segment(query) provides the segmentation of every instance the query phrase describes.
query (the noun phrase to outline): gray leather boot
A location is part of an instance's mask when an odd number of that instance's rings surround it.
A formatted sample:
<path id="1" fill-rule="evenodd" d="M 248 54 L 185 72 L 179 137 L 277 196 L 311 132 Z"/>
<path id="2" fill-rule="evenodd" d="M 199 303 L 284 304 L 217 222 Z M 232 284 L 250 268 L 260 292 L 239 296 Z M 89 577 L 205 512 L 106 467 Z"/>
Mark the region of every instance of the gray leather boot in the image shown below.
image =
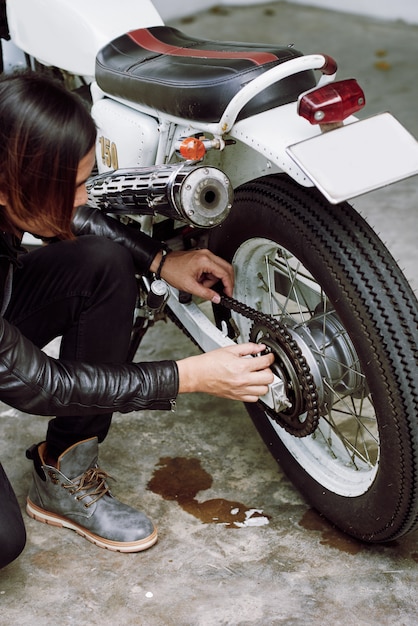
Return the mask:
<path id="1" fill-rule="evenodd" d="M 98 467 L 98 438 L 91 438 L 71 446 L 58 458 L 58 468 L 45 464 L 46 443 L 32 446 L 26 453 L 26 457 L 34 461 L 33 481 L 28 496 L 26 509 L 29 516 L 39 521 L 56 526 L 69 528 L 101 547 L 120 552 L 138 552 L 151 547 L 157 540 L 157 532 L 151 520 L 143 513 L 119 501 L 113 497 L 106 482 L 107 474 Z"/>

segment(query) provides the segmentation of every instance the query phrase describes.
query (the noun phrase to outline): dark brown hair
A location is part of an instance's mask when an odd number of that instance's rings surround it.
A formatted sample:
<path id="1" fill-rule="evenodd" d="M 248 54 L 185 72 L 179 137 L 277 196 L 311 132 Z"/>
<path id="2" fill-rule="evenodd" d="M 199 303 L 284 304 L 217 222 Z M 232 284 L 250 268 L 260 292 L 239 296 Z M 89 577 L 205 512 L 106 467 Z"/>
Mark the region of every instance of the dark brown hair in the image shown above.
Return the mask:
<path id="1" fill-rule="evenodd" d="M 58 237 L 68 238 L 72 236 L 70 227 L 75 195 L 76 179 L 79 162 L 95 146 L 96 128 L 88 110 L 80 98 L 69 91 L 57 80 L 30 71 L 2 77 L 0 81 L 0 191 L 7 199 L 8 208 L 24 224 L 29 218 L 48 226 Z M 4 210 L 0 210 L 0 228 L 11 231 L 15 230 Z"/>

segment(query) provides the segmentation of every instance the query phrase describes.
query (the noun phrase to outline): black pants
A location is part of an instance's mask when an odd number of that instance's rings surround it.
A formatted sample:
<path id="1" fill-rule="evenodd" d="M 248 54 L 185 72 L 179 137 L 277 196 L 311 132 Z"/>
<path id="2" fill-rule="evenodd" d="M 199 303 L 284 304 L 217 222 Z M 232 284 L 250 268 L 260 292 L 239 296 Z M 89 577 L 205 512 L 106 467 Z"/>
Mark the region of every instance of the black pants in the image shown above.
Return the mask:
<path id="1" fill-rule="evenodd" d="M 22 266 L 14 272 L 13 293 L 5 317 L 36 345 L 42 347 L 56 337 L 62 336 L 60 357 L 67 360 L 95 363 L 124 362 L 127 355 L 136 297 L 135 269 L 130 253 L 122 246 L 104 238 L 84 235 L 75 241 L 58 242 L 40 248 L 22 257 Z M 101 442 L 106 437 L 111 421 L 111 415 L 98 415 L 93 413 L 88 416 L 77 416 L 55 417 L 49 422 L 46 437 L 49 451 L 57 456 L 73 444 L 96 435 Z M 13 498 L 5 475 L 6 484 L 0 483 L 0 554 L 18 554 L 21 550 L 22 534 L 17 532 L 16 546 L 5 550 L 2 541 L 11 537 L 6 526 L 12 527 L 14 518 L 18 529 L 23 524 L 18 507 L 10 505 Z"/>
<path id="2" fill-rule="evenodd" d="M 25 545 L 26 539 L 25 529 L 18 502 L 8 479 L 1 464 L 0 465 L 0 568 L 5 566 L 18 557 Z"/>

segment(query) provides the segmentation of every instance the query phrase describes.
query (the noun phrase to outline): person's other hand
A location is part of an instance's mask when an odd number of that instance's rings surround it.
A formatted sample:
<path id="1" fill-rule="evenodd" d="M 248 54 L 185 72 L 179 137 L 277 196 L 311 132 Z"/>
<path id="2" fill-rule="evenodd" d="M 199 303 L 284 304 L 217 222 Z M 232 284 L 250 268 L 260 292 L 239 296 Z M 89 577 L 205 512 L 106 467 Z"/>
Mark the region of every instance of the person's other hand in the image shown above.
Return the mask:
<path id="1" fill-rule="evenodd" d="M 161 277 L 172 286 L 180 290 L 200 297 L 218 304 L 221 296 L 210 287 L 221 281 L 226 295 L 232 296 L 234 279 L 232 266 L 227 262 L 206 249 L 187 251 L 174 251 L 167 255 L 161 273 Z M 161 258 L 161 253 L 159 253 L 151 266 L 152 272 L 157 267 Z"/>

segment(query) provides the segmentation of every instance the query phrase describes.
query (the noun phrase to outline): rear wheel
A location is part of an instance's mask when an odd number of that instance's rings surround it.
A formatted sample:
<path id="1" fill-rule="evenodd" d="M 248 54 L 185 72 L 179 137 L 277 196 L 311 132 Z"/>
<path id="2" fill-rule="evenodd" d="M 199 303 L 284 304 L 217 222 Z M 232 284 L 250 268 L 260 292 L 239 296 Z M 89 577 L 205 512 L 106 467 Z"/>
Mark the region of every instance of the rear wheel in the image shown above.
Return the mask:
<path id="1" fill-rule="evenodd" d="M 417 467 L 418 463 L 417 389 L 416 385 L 418 306 L 412 290 L 382 242 L 349 204 L 332 206 L 315 190 L 301 188 L 285 177 L 265 177 L 237 189 L 233 210 L 225 223 L 212 232 L 210 246 L 215 253 L 233 262 L 236 271 L 235 298 L 286 328 L 289 346 L 275 335 L 274 324 L 251 320 L 240 314 L 218 307 L 216 317 L 239 332 L 239 341 L 266 342 L 276 355 L 275 368 L 284 380 L 289 405 L 275 412 L 260 403 L 247 405 L 247 409 L 268 447 L 293 482 L 311 504 L 345 532 L 365 541 L 378 542 L 392 540 L 415 529 L 418 521 Z"/>

